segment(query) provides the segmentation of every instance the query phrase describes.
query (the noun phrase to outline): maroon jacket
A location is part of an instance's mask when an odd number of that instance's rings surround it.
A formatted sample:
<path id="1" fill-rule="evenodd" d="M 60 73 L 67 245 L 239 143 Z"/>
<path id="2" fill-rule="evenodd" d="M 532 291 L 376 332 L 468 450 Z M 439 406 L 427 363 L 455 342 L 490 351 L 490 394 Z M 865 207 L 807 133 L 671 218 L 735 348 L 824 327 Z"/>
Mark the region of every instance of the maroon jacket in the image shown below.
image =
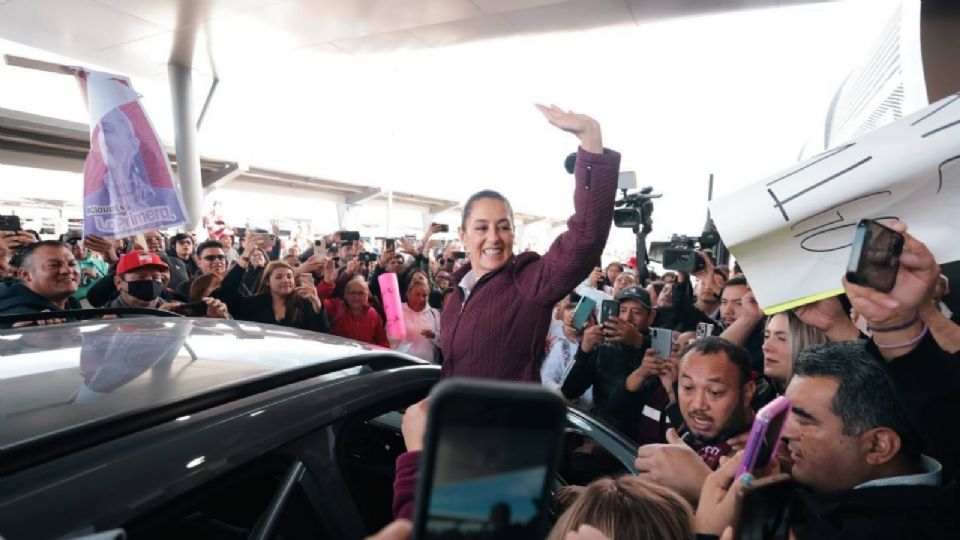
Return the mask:
<path id="1" fill-rule="evenodd" d="M 554 305 L 586 278 L 599 261 L 611 227 L 620 161 L 620 154 L 606 149 L 603 154 L 593 154 L 580 149 L 577 156 L 575 173 L 576 185 L 574 196 L 575 213 L 567 222 L 568 230 L 559 236 L 545 255 L 527 252 L 511 258 L 502 268 L 484 275 L 476 284 L 465 303 L 463 290 L 457 285 L 471 268 L 468 263 L 451 277 L 456 290 L 447 300 L 441 316 L 441 348 L 444 357 L 442 377 L 462 376 L 533 382 L 540 382 L 540 367 L 552 312 Z"/>

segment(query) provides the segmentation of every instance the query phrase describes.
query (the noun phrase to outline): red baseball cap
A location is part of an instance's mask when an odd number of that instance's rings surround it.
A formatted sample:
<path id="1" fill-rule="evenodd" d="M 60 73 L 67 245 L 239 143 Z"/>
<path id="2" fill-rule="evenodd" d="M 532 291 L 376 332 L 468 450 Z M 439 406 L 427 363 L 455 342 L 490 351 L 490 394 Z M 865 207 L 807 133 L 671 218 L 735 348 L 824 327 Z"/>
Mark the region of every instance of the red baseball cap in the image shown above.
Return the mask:
<path id="1" fill-rule="evenodd" d="M 122 256 L 116 268 L 116 273 L 120 275 L 145 267 L 158 267 L 164 270 L 169 270 L 168 266 L 160 257 L 157 253 L 145 251 L 133 251 Z"/>
<path id="2" fill-rule="evenodd" d="M 632 268 L 636 268 L 637 264 L 637 260 L 636 256 L 631 256 L 628 260 L 626 264 L 628 267 Z"/>

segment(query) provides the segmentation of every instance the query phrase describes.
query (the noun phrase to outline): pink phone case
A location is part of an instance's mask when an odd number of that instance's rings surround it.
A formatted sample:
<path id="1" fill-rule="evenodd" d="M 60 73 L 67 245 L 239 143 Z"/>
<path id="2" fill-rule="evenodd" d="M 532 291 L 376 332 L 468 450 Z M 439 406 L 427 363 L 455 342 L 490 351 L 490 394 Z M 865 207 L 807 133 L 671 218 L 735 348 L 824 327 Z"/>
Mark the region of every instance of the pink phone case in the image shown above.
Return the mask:
<path id="1" fill-rule="evenodd" d="M 780 425 L 781 433 L 792 407 L 790 400 L 783 396 L 779 396 L 759 410 L 753 424 L 748 442 L 745 448 L 744 458 L 736 474 L 737 478 L 745 472 L 752 472 L 759 466 L 764 466 L 768 463 L 757 464 L 757 462 L 769 428 L 772 422 L 781 414 L 787 415 Z M 770 452 L 771 459 L 775 456 L 780 442 L 780 433 L 776 433 L 775 441 Z"/>

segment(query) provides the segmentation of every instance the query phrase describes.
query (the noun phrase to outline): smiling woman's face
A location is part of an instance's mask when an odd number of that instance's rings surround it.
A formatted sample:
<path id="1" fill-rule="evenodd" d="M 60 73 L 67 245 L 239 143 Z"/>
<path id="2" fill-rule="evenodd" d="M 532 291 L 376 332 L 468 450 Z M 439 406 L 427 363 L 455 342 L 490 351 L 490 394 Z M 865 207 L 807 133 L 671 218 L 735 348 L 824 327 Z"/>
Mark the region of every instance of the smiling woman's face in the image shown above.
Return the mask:
<path id="1" fill-rule="evenodd" d="M 461 228 L 459 232 L 461 240 L 468 251 L 473 271 L 478 278 L 503 266 L 513 253 L 514 231 L 510 215 L 510 209 L 507 203 L 493 198 L 481 198 L 474 201 L 467 216 L 465 228 Z"/>

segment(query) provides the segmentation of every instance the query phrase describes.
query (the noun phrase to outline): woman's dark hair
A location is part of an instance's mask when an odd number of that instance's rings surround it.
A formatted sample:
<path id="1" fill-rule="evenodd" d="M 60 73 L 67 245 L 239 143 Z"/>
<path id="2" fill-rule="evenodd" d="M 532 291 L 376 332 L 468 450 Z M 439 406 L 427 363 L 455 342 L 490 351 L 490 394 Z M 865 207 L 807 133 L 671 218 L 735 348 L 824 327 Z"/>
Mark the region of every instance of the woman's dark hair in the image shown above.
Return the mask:
<path id="1" fill-rule="evenodd" d="M 269 283 L 272 273 L 278 270 L 286 269 L 292 272 L 295 270 L 289 265 L 281 261 L 271 261 L 265 268 L 258 288 L 255 294 L 270 292 Z M 301 316 L 300 298 L 294 293 L 290 293 L 284 299 L 286 310 L 286 319 L 294 321 L 299 320 Z"/>
<path id="2" fill-rule="evenodd" d="M 482 190 L 470 196 L 464 205 L 461 223 L 461 228 L 466 230 L 466 223 L 473 209 L 475 202 L 481 199 L 493 199 L 504 203 L 508 208 L 510 223 L 514 224 L 514 215 L 512 206 L 505 196 L 498 192 L 493 190 Z"/>
<path id="3" fill-rule="evenodd" d="M 212 285 L 218 286 L 222 281 L 222 276 L 215 274 L 206 274 L 197 277 L 191 284 L 189 289 L 188 300 L 190 302 L 200 301 L 205 295 L 206 290 Z"/>

